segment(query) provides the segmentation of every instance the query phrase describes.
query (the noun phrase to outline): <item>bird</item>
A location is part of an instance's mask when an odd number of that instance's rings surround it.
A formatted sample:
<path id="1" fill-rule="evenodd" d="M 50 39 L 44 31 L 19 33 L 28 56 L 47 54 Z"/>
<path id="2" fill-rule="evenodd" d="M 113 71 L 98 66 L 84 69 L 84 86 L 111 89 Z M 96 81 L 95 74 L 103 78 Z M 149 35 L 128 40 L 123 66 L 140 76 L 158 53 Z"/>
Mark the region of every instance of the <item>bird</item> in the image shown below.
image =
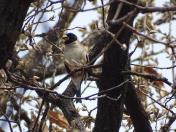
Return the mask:
<path id="1" fill-rule="evenodd" d="M 68 33 L 64 35 L 63 34 L 64 46 L 65 44 L 63 53 L 64 55 L 64 62 L 66 71 L 69 73 L 76 69 L 81 68 L 81 67 L 86 65 L 87 64 L 89 59 L 88 58 L 88 48 L 82 44 L 81 43 L 78 39 L 76 35 L 72 33 Z M 80 71 L 76 72 L 71 75 L 71 80 L 75 86 L 76 88 L 76 95 L 77 97 L 81 97 L 81 84 L 82 82 L 88 74 L 86 74 L 86 72 L 82 70 L 83 71 Z M 76 103 L 82 103 L 81 99 L 76 99 Z"/>

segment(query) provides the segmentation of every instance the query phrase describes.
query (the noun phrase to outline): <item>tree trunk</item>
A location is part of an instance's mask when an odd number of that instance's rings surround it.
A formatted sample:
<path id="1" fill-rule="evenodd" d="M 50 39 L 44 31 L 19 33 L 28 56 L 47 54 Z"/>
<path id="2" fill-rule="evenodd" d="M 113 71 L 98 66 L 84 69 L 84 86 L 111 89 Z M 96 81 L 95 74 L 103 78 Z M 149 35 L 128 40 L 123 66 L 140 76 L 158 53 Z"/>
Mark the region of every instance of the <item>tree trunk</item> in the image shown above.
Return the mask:
<path id="1" fill-rule="evenodd" d="M 3 68 L 5 65 L 7 61 L 12 55 L 14 46 L 17 40 L 20 33 L 21 27 L 22 29 L 23 22 L 25 18 L 26 14 L 30 4 L 30 1 L 26 0 L 1 0 L 0 3 L 0 41 L 1 46 L 0 47 L 0 68 Z"/>
<path id="2" fill-rule="evenodd" d="M 102 75 L 100 82 L 98 82 L 98 85 L 100 92 L 104 90 L 118 85 L 125 81 L 124 77 L 121 75 L 121 71 L 125 70 L 128 58 L 128 51 L 129 41 L 132 34 L 133 33 L 126 28 L 121 29 L 123 25 L 121 22 L 121 24 L 110 26 L 109 31 L 117 35 L 118 31 L 122 30 L 116 39 L 122 44 L 126 44 L 128 49 L 124 50 L 114 42 L 113 43 L 110 47 L 104 54 L 104 58 L 102 70 L 103 70 Z M 111 98 L 118 99 L 116 98 L 120 97 L 117 101 L 109 99 L 110 98 L 102 98 L 98 99 L 98 105 L 97 116 L 96 118 L 94 132 L 118 132 L 121 125 L 123 110 L 124 103 L 125 99 L 125 86 L 121 87 L 113 90 L 105 94 Z M 120 3 L 116 2 L 112 2 L 110 6 L 107 22 L 113 19 L 116 13 L 118 8 L 120 8 Z M 119 13 L 119 15 L 116 19 L 123 17 L 133 10 L 134 8 L 125 4 L 123 4 L 122 8 Z M 128 24 L 132 25 L 134 18 L 135 17 L 131 17 L 131 19 L 129 18 Z M 138 1 L 136 0 L 130 0 L 129 2 L 135 3 Z"/>

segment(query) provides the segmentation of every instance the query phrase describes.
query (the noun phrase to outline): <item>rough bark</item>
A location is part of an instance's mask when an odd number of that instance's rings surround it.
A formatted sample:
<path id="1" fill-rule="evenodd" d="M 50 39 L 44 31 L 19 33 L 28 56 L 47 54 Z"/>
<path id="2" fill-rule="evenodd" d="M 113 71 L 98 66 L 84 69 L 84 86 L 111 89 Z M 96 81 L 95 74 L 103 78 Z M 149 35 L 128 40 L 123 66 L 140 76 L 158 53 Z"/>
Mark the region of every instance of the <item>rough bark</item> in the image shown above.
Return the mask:
<path id="1" fill-rule="evenodd" d="M 107 98 L 104 98 L 98 99 L 98 106 L 96 119 L 95 124 L 94 132 L 118 132 L 121 125 L 125 95 L 125 87 L 121 87 L 121 90 L 117 89 L 114 90 L 107 93 L 107 95 L 111 97 L 112 98 L 116 98 L 120 96 L 121 95 L 120 99 L 117 101 L 111 100 Z M 125 51 L 120 48 L 114 41 L 113 43 L 109 49 L 104 53 L 104 58 L 102 70 L 103 70 L 102 74 L 102 78 L 98 84 L 100 91 L 113 87 L 118 85 L 124 81 L 124 77 L 121 75 L 121 71 L 125 69 L 128 58 L 128 50 Z M 121 44 L 125 43 L 128 48 L 129 44 L 129 41 L 132 34 L 132 32 L 125 28 L 122 29 L 124 30 L 122 30 L 117 38 L 121 43 Z M 117 8 L 120 8 L 118 2 L 113 2 L 110 6 L 107 22 L 113 19 L 114 15 L 116 14 Z M 119 16 L 115 19 L 117 19 L 124 16 L 134 8 L 124 4 L 121 10 L 120 11 Z M 122 25 L 123 24 L 119 24 L 115 26 L 110 26 L 109 31 L 110 31 L 115 34 L 121 29 Z M 132 25 L 134 17 L 132 17 L 128 22 L 128 24 Z M 136 2 L 138 1 L 134 0 L 129 0 L 129 2 L 137 3 Z"/>
<path id="2" fill-rule="evenodd" d="M 131 119 L 133 123 L 135 132 L 141 132 L 142 129 L 142 132 L 152 132 L 152 129 L 150 123 L 148 119 L 148 117 L 136 93 L 134 85 L 131 83 L 129 83 L 125 102 L 126 107 Z"/>
<path id="3" fill-rule="evenodd" d="M 30 1 L 22 0 L 1 0 L 0 5 L 0 30 L 0 44 L 1 42 L 0 51 L 0 68 L 4 67 L 7 61 L 12 55 L 14 46 L 17 40 L 20 33 L 21 28 L 23 24 L 23 22 L 30 4 Z"/>

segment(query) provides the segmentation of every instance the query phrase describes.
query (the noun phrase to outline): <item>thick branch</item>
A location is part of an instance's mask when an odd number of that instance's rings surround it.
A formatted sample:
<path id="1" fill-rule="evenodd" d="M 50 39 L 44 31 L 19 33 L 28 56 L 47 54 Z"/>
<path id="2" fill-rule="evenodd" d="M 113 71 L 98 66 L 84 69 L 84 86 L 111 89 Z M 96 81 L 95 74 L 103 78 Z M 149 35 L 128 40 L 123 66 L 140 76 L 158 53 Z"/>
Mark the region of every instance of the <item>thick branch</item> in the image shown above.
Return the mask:
<path id="1" fill-rule="evenodd" d="M 125 103 L 126 107 L 134 126 L 134 130 L 137 132 L 141 132 L 141 129 L 144 132 L 152 132 L 152 127 L 151 129 L 150 123 L 148 119 L 148 117 L 136 93 L 136 91 L 133 84 L 131 83 L 129 83 L 128 86 L 127 95 L 126 95 L 127 97 Z"/>

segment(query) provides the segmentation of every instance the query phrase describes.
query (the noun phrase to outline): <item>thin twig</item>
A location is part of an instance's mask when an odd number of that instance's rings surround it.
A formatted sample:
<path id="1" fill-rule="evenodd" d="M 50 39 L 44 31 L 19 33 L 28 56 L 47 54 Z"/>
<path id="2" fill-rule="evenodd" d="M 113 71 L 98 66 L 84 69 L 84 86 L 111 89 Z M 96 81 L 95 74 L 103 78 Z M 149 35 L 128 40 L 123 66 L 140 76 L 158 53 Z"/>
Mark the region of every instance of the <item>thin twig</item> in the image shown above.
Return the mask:
<path id="1" fill-rule="evenodd" d="M 129 5 L 134 7 L 138 9 L 140 13 L 147 13 L 160 12 L 175 11 L 176 11 L 176 6 L 172 6 L 168 7 L 170 6 L 166 7 L 144 7 L 130 2 L 125 0 L 118 0 L 118 1 Z"/>
<path id="2" fill-rule="evenodd" d="M 151 97 L 147 94 L 142 91 L 139 91 L 148 97 L 156 103 L 168 111 L 174 115 L 175 118 L 176 116 L 176 114 L 171 110 L 165 106 L 161 103 Z"/>
<path id="3" fill-rule="evenodd" d="M 156 40 L 157 39 L 152 38 L 149 36 L 143 34 L 139 32 L 131 26 L 125 22 L 123 22 L 123 26 L 124 25 L 134 33 L 143 37 L 147 39 L 156 43 L 164 44 L 166 46 L 170 47 L 170 45 L 168 43 Z"/>
<path id="4" fill-rule="evenodd" d="M 171 69 L 176 67 L 176 65 L 165 67 L 152 66 L 149 66 L 145 65 L 147 66 L 135 64 L 129 64 L 132 65 L 140 67 L 146 67 L 158 69 Z"/>
<path id="5" fill-rule="evenodd" d="M 152 81 L 161 81 L 169 85 L 170 86 L 172 86 L 172 83 L 168 81 L 168 79 L 164 77 L 160 77 L 153 74 L 140 73 L 136 72 L 128 71 L 122 71 L 122 74 L 134 75 L 144 77 L 142 78 L 150 79 Z"/>

